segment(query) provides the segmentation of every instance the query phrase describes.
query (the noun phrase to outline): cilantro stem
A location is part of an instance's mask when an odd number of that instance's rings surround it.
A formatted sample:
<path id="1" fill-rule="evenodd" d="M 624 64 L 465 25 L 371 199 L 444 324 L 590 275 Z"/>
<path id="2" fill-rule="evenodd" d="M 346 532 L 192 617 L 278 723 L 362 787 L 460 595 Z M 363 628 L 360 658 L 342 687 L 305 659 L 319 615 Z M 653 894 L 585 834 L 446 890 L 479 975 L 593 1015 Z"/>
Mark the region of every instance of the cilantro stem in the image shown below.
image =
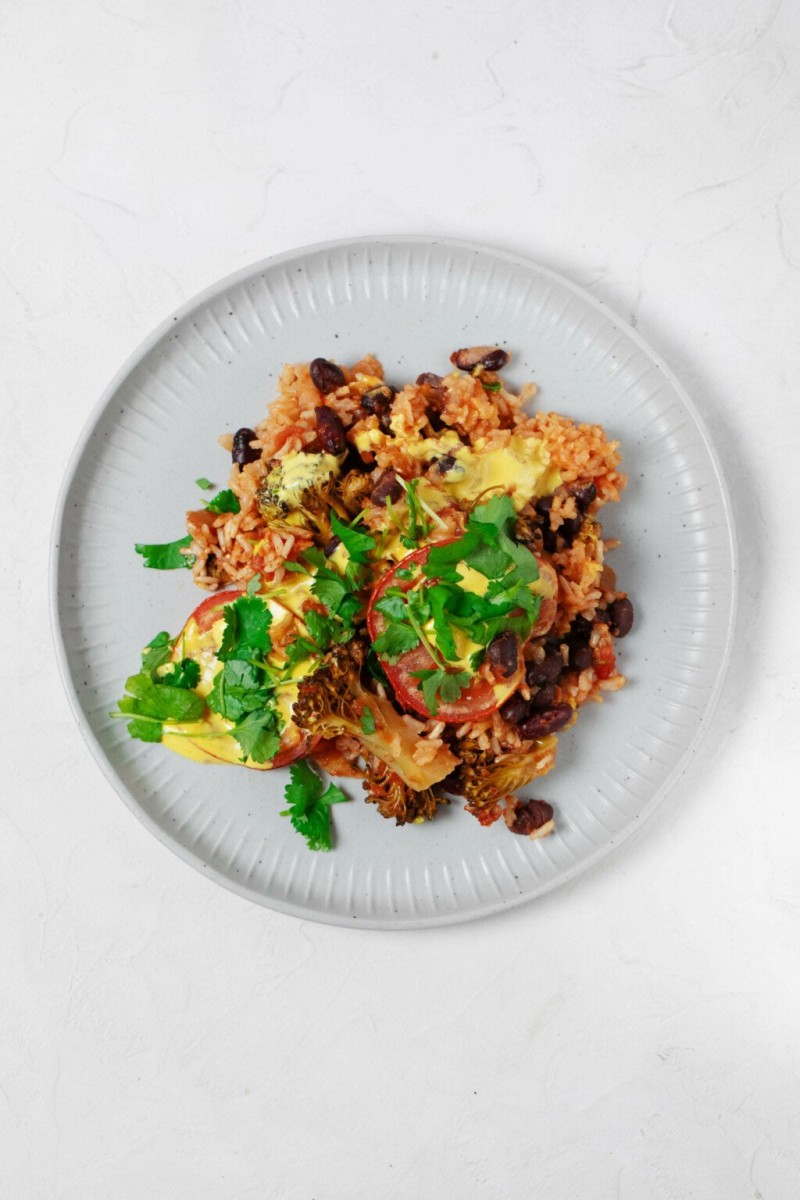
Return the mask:
<path id="1" fill-rule="evenodd" d="M 159 725 L 163 727 L 182 724 L 179 722 L 172 722 L 169 718 L 164 719 L 146 716 L 134 713 L 123 713 L 116 711 L 108 714 L 109 718 L 140 721 Z M 167 736 L 203 738 L 214 738 L 228 736 L 232 733 L 233 726 L 230 730 L 202 732 L 201 731 L 179 732 L 169 729 L 165 729 Z M 194 724 L 199 722 L 184 722 Z"/>
<path id="2" fill-rule="evenodd" d="M 417 635 L 422 645 L 438 668 L 446 670 L 446 664 L 430 642 L 425 632 L 419 623 L 413 611 L 410 603 L 407 609 L 407 615 L 409 623 Z"/>

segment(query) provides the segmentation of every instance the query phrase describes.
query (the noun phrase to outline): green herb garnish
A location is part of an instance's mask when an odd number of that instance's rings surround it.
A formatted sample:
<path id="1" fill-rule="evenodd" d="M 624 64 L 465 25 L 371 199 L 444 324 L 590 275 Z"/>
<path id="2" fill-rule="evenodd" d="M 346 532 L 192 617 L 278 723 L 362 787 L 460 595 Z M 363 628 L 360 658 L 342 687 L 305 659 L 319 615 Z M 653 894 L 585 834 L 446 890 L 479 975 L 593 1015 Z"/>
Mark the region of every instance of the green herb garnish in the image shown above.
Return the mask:
<path id="1" fill-rule="evenodd" d="M 281 816 L 288 816 L 293 826 L 305 839 L 310 849 L 316 851 L 326 851 L 332 849 L 332 839 L 330 806 L 349 799 L 334 783 L 325 788 L 322 780 L 305 760 L 301 759 L 290 766 L 291 781 L 285 788 L 285 798 L 290 807 L 281 812 Z"/>
<path id="2" fill-rule="evenodd" d="M 240 513 L 240 503 L 234 492 L 230 489 L 226 489 L 221 491 L 205 506 L 206 510 L 217 513 L 236 514 Z"/>
<path id="3" fill-rule="evenodd" d="M 196 486 L 203 490 L 209 490 L 213 487 L 213 483 L 209 479 L 205 477 L 201 477 L 195 480 Z"/>
<path id="4" fill-rule="evenodd" d="M 186 555 L 181 552 L 190 546 L 192 537 L 189 535 L 168 544 L 135 544 L 135 552 L 144 558 L 144 567 L 161 570 L 169 570 L 182 568 L 189 569 L 193 566 L 196 558 L 192 555 Z"/>

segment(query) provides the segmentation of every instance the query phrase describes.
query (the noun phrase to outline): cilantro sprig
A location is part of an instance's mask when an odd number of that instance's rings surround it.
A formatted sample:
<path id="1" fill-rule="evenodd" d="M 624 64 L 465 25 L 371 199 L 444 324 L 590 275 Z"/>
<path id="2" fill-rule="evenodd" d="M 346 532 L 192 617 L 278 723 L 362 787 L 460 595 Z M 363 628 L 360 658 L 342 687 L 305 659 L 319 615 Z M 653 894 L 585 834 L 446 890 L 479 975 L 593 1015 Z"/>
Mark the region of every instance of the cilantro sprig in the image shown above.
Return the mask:
<path id="1" fill-rule="evenodd" d="M 291 782 L 286 786 L 285 796 L 288 806 L 280 815 L 289 817 L 293 826 L 306 840 L 308 847 L 314 851 L 327 851 L 333 848 L 330 806 L 349 800 L 344 792 L 331 782 L 326 789 L 322 780 L 304 758 L 290 765 Z"/>
<path id="2" fill-rule="evenodd" d="M 147 742 L 161 742 L 165 722 L 179 724 L 199 720 L 203 714 L 204 702 L 193 690 L 199 678 L 199 667 L 188 658 L 172 665 L 169 671 L 159 674 L 159 670 L 170 660 L 175 642 L 166 631 L 162 631 L 151 640 L 141 653 L 141 670 L 126 680 L 125 694 L 118 703 L 118 710 L 109 715 L 128 720 L 128 732 L 131 737 Z"/>
<path id="3" fill-rule="evenodd" d="M 191 535 L 187 535 L 170 543 L 162 544 L 135 544 L 135 552 L 143 557 L 145 567 L 158 570 L 189 569 L 193 566 L 195 559 L 194 555 L 186 555 L 181 552 L 188 548 L 192 540 Z"/>
<path id="4" fill-rule="evenodd" d="M 411 588 L 389 587 L 375 606 L 385 620 L 384 628 L 372 644 L 375 652 L 390 665 L 421 645 L 432 660 L 430 667 L 411 674 L 419 680 L 427 709 L 435 716 L 440 702 L 453 703 L 469 685 L 485 657 L 485 649 L 499 633 L 509 629 L 523 641 L 533 628 L 541 606 L 541 597 L 531 592 L 529 585 L 539 578 L 535 556 L 510 536 L 516 512 L 508 495 L 495 496 L 473 510 L 462 535 L 449 543 L 431 546 L 424 563 L 416 572 L 405 567 L 396 576 Z M 470 655 L 468 671 L 462 667 L 455 634 L 460 631 L 479 647 Z M 482 594 L 464 587 L 464 566 L 482 575 L 487 582 Z"/>

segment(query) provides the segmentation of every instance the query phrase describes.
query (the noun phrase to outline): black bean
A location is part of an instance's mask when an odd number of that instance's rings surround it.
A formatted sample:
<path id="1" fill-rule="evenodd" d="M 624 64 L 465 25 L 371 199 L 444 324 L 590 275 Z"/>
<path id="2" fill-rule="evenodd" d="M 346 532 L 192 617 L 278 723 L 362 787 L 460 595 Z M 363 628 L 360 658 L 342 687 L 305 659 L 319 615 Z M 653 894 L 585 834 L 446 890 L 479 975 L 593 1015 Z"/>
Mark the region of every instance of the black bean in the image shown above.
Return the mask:
<path id="1" fill-rule="evenodd" d="M 438 473 L 443 475 L 450 471 L 456 464 L 456 458 L 452 455 L 448 454 L 443 456 L 435 461 L 436 469 Z"/>
<path id="2" fill-rule="evenodd" d="M 585 643 L 571 645 L 569 655 L 569 667 L 573 670 L 580 672 L 591 666 L 593 662 L 593 654 L 591 648 Z"/>
<path id="3" fill-rule="evenodd" d="M 541 516 L 549 516 L 553 503 L 553 495 L 547 495 L 537 499 L 534 506 L 537 513 Z"/>
<path id="4" fill-rule="evenodd" d="M 506 721 L 512 724 L 518 725 L 524 721 L 530 713 L 530 705 L 519 693 L 515 693 L 510 698 L 499 710 L 502 718 Z"/>
<path id="5" fill-rule="evenodd" d="M 556 697 L 556 685 L 553 683 L 547 683 L 539 687 L 539 688 L 532 697 L 531 704 L 534 709 L 548 709 L 554 704 Z"/>
<path id="6" fill-rule="evenodd" d="M 506 365 L 509 356 L 506 351 L 498 347 L 486 346 L 478 346 L 469 348 L 463 348 L 453 352 L 450 357 L 452 363 L 460 370 L 471 371 L 480 366 L 490 371 L 499 371 Z"/>
<path id="7" fill-rule="evenodd" d="M 516 637 L 511 630 L 505 630 L 494 638 L 488 647 L 487 659 L 495 674 L 506 679 L 510 678 L 518 668 L 519 662 L 519 645 Z"/>
<path id="8" fill-rule="evenodd" d="M 232 460 L 241 470 L 243 466 L 260 458 L 260 450 L 251 448 L 250 442 L 256 439 L 255 431 L 246 427 L 242 427 L 233 434 L 232 451 Z"/>
<path id="9" fill-rule="evenodd" d="M 630 632 L 634 619 L 634 611 L 632 603 L 629 599 L 623 598 L 614 601 L 609 608 L 611 619 L 610 629 L 613 635 L 620 638 L 624 637 Z"/>
<path id="10" fill-rule="evenodd" d="M 569 629 L 567 641 L 588 641 L 592 630 L 592 623 L 578 613 L 573 619 Z"/>
<path id="11" fill-rule="evenodd" d="M 395 389 L 387 384 L 381 384 L 365 392 L 361 397 L 361 405 L 366 412 L 372 414 L 384 411 L 391 405 L 396 394 Z"/>
<path id="12" fill-rule="evenodd" d="M 556 535 L 549 526 L 549 524 L 545 524 L 542 529 L 542 548 L 548 553 L 554 553 L 557 549 L 557 539 Z"/>
<path id="13" fill-rule="evenodd" d="M 373 504 L 383 507 L 387 504 L 387 499 L 394 503 L 401 499 L 403 492 L 403 488 L 393 469 L 389 468 L 383 471 L 372 490 L 370 498 Z"/>
<path id="14" fill-rule="evenodd" d="M 559 650 L 554 650 L 547 653 L 544 659 L 539 663 L 528 663 L 526 675 L 526 681 L 529 687 L 540 687 L 546 684 L 556 682 L 563 671 L 563 661 Z"/>
<path id="15" fill-rule="evenodd" d="M 573 715 L 573 708 L 568 703 L 561 703 L 530 716 L 519 728 L 521 736 L 527 739 L 542 738 L 563 728 L 569 723 Z"/>
<path id="16" fill-rule="evenodd" d="M 346 384 L 344 373 L 338 365 L 323 358 L 315 358 L 310 365 L 310 376 L 315 387 L 324 395 L 334 391 Z"/>
<path id="17" fill-rule="evenodd" d="M 378 417 L 379 427 L 381 431 L 390 436 L 394 437 L 394 432 L 391 425 L 391 409 L 386 409 L 379 412 Z"/>
<path id="18" fill-rule="evenodd" d="M 441 376 L 430 372 L 424 372 L 417 377 L 416 382 L 418 386 L 428 385 L 432 387 L 440 387 L 443 381 Z"/>
<path id="19" fill-rule="evenodd" d="M 326 558 L 331 557 L 341 543 L 341 539 L 337 535 L 333 535 L 332 537 L 326 545 L 324 549 L 324 554 Z"/>
<path id="20" fill-rule="evenodd" d="M 346 431 L 339 417 L 332 409 L 324 406 L 317 406 L 315 410 L 318 440 L 326 453 L 337 456 L 343 454 L 347 449 Z"/>
<path id="21" fill-rule="evenodd" d="M 426 410 L 426 418 L 432 430 L 437 433 L 443 430 L 445 426 L 440 414 L 436 409 L 428 408 Z"/>
<path id="22" fill-rule="evenodd" d="M 554 811 L 551 805 L 544 801 L 534 799 L 516 803 L 514 811 L 514 819 L 508 827 L 511 832 L 523 836 L 529 836 L 553 820 Z"/>
<path id="23" fill-rule="evenodd" d="M 596 498 L 597 494 L 597 490 L 594 482 L 590 481 L 583 484 L 574 484 L 570 489 L 570 494 L 573 496 L 580 511 L 583 513 Z"/>
<path id="24" fill-rule="evenodd" d="M 561 538 L 566 546 L 571 546 L 583 523 L 583 517 L 579 515 L 573 518 L 568 518 L 563 521 L 557 532 L 557 536 Z"/>

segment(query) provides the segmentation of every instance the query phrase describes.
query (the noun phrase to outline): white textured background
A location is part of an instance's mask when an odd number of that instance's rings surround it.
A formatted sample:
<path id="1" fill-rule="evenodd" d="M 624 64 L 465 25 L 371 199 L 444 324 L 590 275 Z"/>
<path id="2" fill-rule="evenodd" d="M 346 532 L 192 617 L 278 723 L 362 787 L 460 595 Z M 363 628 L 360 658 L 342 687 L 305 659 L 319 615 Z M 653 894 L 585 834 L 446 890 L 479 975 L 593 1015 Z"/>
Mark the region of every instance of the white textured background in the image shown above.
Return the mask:
<path id="1" fill-rule="evenodd" d="M 795 1200 L 800 1194 L 800 1047 L 797 538 L 800 336 L 800 9 L 786 0 L 631 0 L 374 4 L 317 0 L 106 0 L 0 3 L 2 167 L 0 203 L 0 357 L 5 561 L 14 565 L 1 599 L 6 639 L 0 674 L 0 1196 L 49 1200 L 395 1200 L 418 1197 L 569 1200 Z M 224 273 L 270 253 L 329 237 L 391 231 L 452 233 L 519 251 L 562 271 L 629 316 L 690 389 L 714 428 L 733 494 L 743 565 L 742 619 L 730 683 L 702 758 L 642 834 L 574 885 L 499 918 L 439 931 L 390 935 L 303 924 L 248 905 L 188 869 L 150 837 L 113 794 L 78 737 L 56 676 L 48 636 L 46 550 L 52 508 L 67 456 L 99 391 L 140 339 L 176 305 Z"/>

